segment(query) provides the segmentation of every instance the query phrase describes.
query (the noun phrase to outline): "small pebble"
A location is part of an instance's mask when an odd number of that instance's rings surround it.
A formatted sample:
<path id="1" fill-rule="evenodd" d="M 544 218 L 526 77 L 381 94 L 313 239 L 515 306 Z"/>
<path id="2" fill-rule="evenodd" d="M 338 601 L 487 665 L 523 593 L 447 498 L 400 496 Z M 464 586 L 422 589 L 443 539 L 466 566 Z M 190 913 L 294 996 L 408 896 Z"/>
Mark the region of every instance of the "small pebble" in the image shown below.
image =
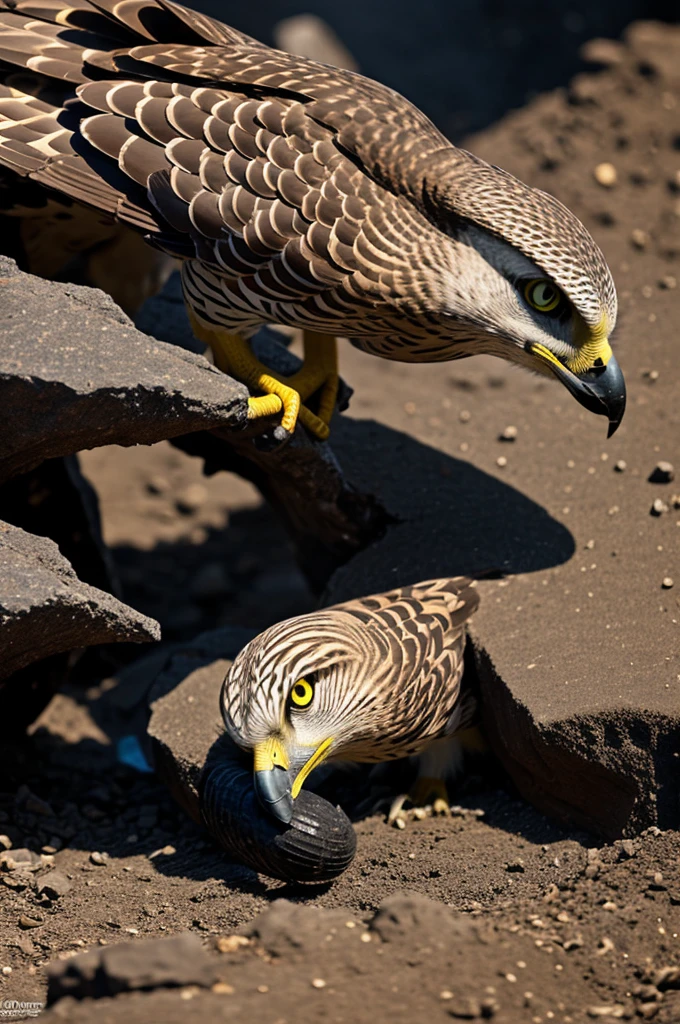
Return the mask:
<path id="1" fill-rule="evenodd" d="M 504 456 L 499 456 L 496 460 L 496 464 L 501 468 L 507 466 L 508 459 Z"/>
<path id="2" fill-rule="evenodd" d="M 459 413 L 459 421 L 463 423 L 468 422 L 471 418 L 471 413 L 467 410 L 461 410 Z"/>
<path id="3" fill-rule="evenodd" d="M 616 184 L 617 180 L 617 172 L 615 166 L 608 162 L 604 162 L 597 165 L 593 171 L 593 175 L 597 183 L 603 187 L 610 188 Z"/>
<path id="4" fill-rule="evenodd" d="M 43 923 L 42 919 L 31 917 L 23 914 L 18 921 L 19 927 L 25 930 L 37 928 Z"/>
<path id="5" fill-rule="evenodd" d="M 479 1019 L 483 1016 L 492 1016 L 492 1013 L 485 1013 L 482 1005 L 477 999 L 471 998 L 463 998 L 458 1000 L 447 1009 L 450 1016 L 456 1019 L 469 1020 Z"/>
<path id="6" fill-rule="evenodd" d="M 31 813 L 46 817 L 54 817 L 54 812 L 49 803 L 45 801 L 31 792 L 26 799 L 24 806 L 27 811 Z"/>
<path id="7" fill-rule="evenodd" d="M 580 937 L 575 937 L 568 940 L 563 943 L 563 948 L 565 952 L 570 952 L 576 949 L 583 947 L 584 943 Z"/>
<path id="8" fill-rule="evenodd" d="M 222 953 L 233 952 L 250 944 L 250 940 L 244 936 L 233 934 L 235 935 L 223 936 L 218 937 L 216 944 L 218 951 Z"/>
<path id="9" fill-rule="evenodd" d="M 648 477 L 649 482 L 656 483 L 668 483 L 673 481 L 674 477 L 674 467 L 669 461 L 659 461 Z"/>
<path id="10" fill-rule="evenodd" d="M 186 487 L 176 499 L 175 504 L 178 511 L 183 514 L 188 515 L 196 511 L 205 501 L 208 496 L 208 491 L 202 484 L 194 483 Z"/>
<path id="11" fill-rule="evenodd" d="M 664 577 L 661 584 L 663 589 L 669 589 L 673 588 L 674 584 L 674 580 L 670 577 L 666 576 L 668 577 Z"/>
<path id="12" fill-rule="evenodd" d="M 631 234 L 631 242 L 634 247 L 640 250 L 646 249 L 649 241 L 649 235 L 644 231 L 640 229 L 634 229 Z"/>
<path id="13" fill-rule="evenodd" d="M 518 433 L 517 427 L 510 425 L 506 426 L 502 433 L 500 434 L 498 440 L 506 442 L 513 442 L 516 440 Z"/>
<path id="14" fill-rule="evenodd" d="M 506 871 L 510 873 L 524 873 L 525 869 L 524 863 L 521 858 L 517 858 L 515 861 L 507 862 L 505 866 Z"/>
<path id="15" fill-rule="evenodd" d="M 217 982 L 212 985 L 211 990 L 213 993 L 223 995 L 229 995 L 234 994 L 235 990 L 232 986 L 227 983 L 223 982 Z"/>
<path id="16" fill-rule="evenodd" d="M 95 865 L 100 866 L 105 866 L 108 862 L 109 858 L 109 854 L 105 852 L 93 851 L 90 855 L 90 862 Z"/>
<path id="17" fill-rule="evenodd" d="M 0 848 L 7 850 L 11 849 L 12 843 L 10 839 L 7 835 L 1 834 L 0 837 Z"/>
<path id="18" fill-rule="evenodd" d="M 311 983 L 312 987 L 319 989 L 325 988 L 327 983 L 324 979 L 320 978 L 314 978 Z"/>
<path id="19" fill-rule="evenodd" d="M 158 495 L 165 493 L 169 489 L 170 485 L 167 479 L 162 476 L 153 476 L 146 482 L 146 489 L 149 494 Z"/>
<path id="20" fill-rule="evenodd" d="M 660 279 L 658 283 L 660 288 L 667 290 L 671 290 L 675 289 L 677 285 L 677 281 L 675 277 L 671 275 L 666 275 Z"/>
<path id="21" fill-rule="evenodd" d="M 626 471 L 627 467 L 626 461 L 620 458 L 614 465 L 614 471 L 618 473 L 622 473 Z"/>
<path id="22" fill-rule="evenodd" d="M 658 517 L 669 511 L 669 506 L 661 499 L 655 499 L 650 509 L 650 514 L 653 516 Z"/>

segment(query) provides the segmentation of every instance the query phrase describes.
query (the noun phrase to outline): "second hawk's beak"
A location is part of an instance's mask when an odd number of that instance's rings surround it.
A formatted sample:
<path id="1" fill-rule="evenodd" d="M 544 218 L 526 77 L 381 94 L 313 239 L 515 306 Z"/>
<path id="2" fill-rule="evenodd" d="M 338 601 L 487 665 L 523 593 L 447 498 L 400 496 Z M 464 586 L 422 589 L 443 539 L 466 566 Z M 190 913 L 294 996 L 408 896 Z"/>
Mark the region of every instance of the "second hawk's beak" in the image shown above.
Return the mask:
<path id="1" fill-rule="evenodd" d="M 601 360 L 583 371 L 575 372 L 565 365 L 549 350 L 540 344 L 533 344 L 529 348 L 532 354 L 544 361 L 552 372 L 583 407 L 594 413 L 607 416 L 609 421 L 608 438 L 612 436 L 620 424 L 624 414 L 626 403 L 626 389 L 623 374 L 616 359 L 613 354 L 609 354 L 606 364 Z"/>
<path id="2" fill-rule="evenodd" d="M 293 813 L 293 801 L 288 757 L 282 741 L 276 737 L 272 737 L 257 745 L 254 750 L 254 783 L 257 796 L 264 809 L 286 824 L 291 821 Z"/>
<path id="3" fill-rule="evenodd" d="M 293 757 L 294 763 L 291 767 L 289 756 L 282 740 L 276 737 L 271 737 L 254 747 L 254 784 L 259 801 L 268 812 L 286 824 L 290 823 L 293 815 L 293 801 L 298 795 L 307 777 L 328 755 L 333 741 L 332 737 L 323 741 L 315 748 L 298 748 Z"/>

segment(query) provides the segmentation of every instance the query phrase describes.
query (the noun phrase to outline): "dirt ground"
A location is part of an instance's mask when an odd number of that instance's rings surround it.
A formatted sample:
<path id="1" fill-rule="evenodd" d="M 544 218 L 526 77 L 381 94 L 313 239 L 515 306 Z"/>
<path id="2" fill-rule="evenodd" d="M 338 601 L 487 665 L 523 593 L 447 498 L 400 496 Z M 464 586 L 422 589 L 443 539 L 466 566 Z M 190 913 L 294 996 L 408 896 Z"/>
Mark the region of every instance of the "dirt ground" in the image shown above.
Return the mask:
<path id="1" fill-rule="evenodd" d="M 221 981 L 211 990 L 191 986 L 80 1003 L 62 999 L 45 1019 L 171 1021 L 197 1011 L 203 1019 L 251 1020 L 257 1024 L 304 1024 L 308 1021 L 419 1021 L 492 1019 L 503 1024 L 578 1024 L 587 1020 L 650 1019 L 666 1024 L 680 1021 L 679 976 L 664 970 L 680 963 L 680 836 L 656 829 L 609 845 L 559 827 L 516 798 L 493 764 L 475 764 L 456 795 L 461 807 L 452 817 L 412 821 L 400 832 L 377 814 L 356 822 L 358 853 L 348 872 L 324 891 L 296 889 L 226 867 L 218 850 L 180 811 L 154 776 L 119 763 L 118 740 L 138 728 L 140 711 L 135 693 L 117 684 L 117 669 L 141 653 L 130 648 L 83 655 L 67 688 L 53 700 L 27 737 L 0 752 L 0 844 L 33 854 L 14 870 L 0 870 L 0 1000 L 46 1001 L 45 964 L 103 946 L 190 931 L 204 939 Z M 101 449 L 83 454 L 80 464 L 100 496 L 104 528 L 128 603 L 161 621 L 165 643 L 180 642 L 217 625 L 238 624 L 256 628 L 315 606 L 282 529 L 251 486 L 225 473 L 205 480 L 198 463 L 165 442 L 148 449 Z M 680 187 L 680 94 L 671 90 L 663 68 L 623 65 L 614 56 L 603 79 L 582 79 L 569 96 L 554 94 L 474 140 L 475 149 L 561 195 L 598 231 L 619 283 L 627 316 L 636 302 L 651 303 L 676 289 Z M 617 229 L 617 196 L 597 183 L 590 168 L 610 158 L 638 178 L 640 222 L 652 228 L 633 239 Z M 358 389 L 353 415 L 381 415 L 381 367 L 348 348 L 342 354 L 342 373 Z M 634 261 L 649 259 L 649 295 L 639 290 Z M 663 60 L 677 64 L 680 54 L 678 35 L 668 35 Z M 406 395 L 407 368 L 389 368 L 397 393 Z M 64 879 L 58 892 L 40 887 L 54 868 Z M 386 898 L 402 893 L 408 897 L 375 916 Z M 223 940 L 238 931 L 249 936 L 244 944 Z M 290 899 L 303 916 L 274 900 Z M 664 123 L 656 123 L 644 112 L 654 108 Z"/>

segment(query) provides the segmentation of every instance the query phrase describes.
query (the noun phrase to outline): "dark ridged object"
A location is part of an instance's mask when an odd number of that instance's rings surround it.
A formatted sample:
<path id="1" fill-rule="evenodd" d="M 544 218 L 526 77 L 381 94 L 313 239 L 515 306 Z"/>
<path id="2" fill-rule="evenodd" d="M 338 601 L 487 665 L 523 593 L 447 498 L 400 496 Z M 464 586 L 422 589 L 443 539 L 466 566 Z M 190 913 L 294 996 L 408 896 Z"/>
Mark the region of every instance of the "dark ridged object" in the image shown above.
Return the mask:
<path id="1" fill-rule="evenodd" d="M 302 790 L 295 801 L 292 821 L 288 826 L 276 821 L 263 810 L 255 794 L 251 769 L 242 762 L 240 751 L 224 736 L 212 749 L 205 765 L 200 784 L 200 805 L 203 822 L 212 836 L 229 855 L 257 871 L 290 883 L 324 884 L 336 878 L 349 866 L 356 852 L 356 836 L 349 820 L 342 810 L 312 792 Z"/>

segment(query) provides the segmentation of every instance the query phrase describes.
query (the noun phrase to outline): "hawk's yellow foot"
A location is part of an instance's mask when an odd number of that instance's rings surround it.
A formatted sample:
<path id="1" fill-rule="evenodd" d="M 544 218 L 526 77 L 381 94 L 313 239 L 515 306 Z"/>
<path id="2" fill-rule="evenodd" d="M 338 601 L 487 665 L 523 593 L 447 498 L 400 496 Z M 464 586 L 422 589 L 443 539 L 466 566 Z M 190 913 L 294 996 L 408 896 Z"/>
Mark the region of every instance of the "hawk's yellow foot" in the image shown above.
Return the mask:
<path id="1" fill-rule="evenodd" d="M 304 352 L 303 366 L 293 376 L 283 379 L 277 376 L 254 355 L 248 342 L 238 335 L 209 326 L 190 314 L 193 332 L 212 349 L 217 367 L 253 389 L 264 392 L 262 396 L 251 397 L 248 401 L 248 419 L 255 419 L 283 413 L 275 434 L 283 442 L 293 435 L 298 419 L 318 440 L 326 440 L 329 435 L 329 422 L 335 407 L 339 380 L 337 372 L 337 350 L 335 338 L 305 331 L 303 336 Z M 301 402 L 319 391 L 319 415 L 313 412 Z"/>
<path id="2" fill-rule="evenodd" d="M 450 802 L 446 784 L 444 779 L 419 776 L 415 781 L 409 793 L 400 795 L 392 802 L 388 816 L 388 823 L 393 824 L 398 818 L 402 817 L 407 804 L 415 811 L 431 806 L 433 815 L 450 815 Z"/>

